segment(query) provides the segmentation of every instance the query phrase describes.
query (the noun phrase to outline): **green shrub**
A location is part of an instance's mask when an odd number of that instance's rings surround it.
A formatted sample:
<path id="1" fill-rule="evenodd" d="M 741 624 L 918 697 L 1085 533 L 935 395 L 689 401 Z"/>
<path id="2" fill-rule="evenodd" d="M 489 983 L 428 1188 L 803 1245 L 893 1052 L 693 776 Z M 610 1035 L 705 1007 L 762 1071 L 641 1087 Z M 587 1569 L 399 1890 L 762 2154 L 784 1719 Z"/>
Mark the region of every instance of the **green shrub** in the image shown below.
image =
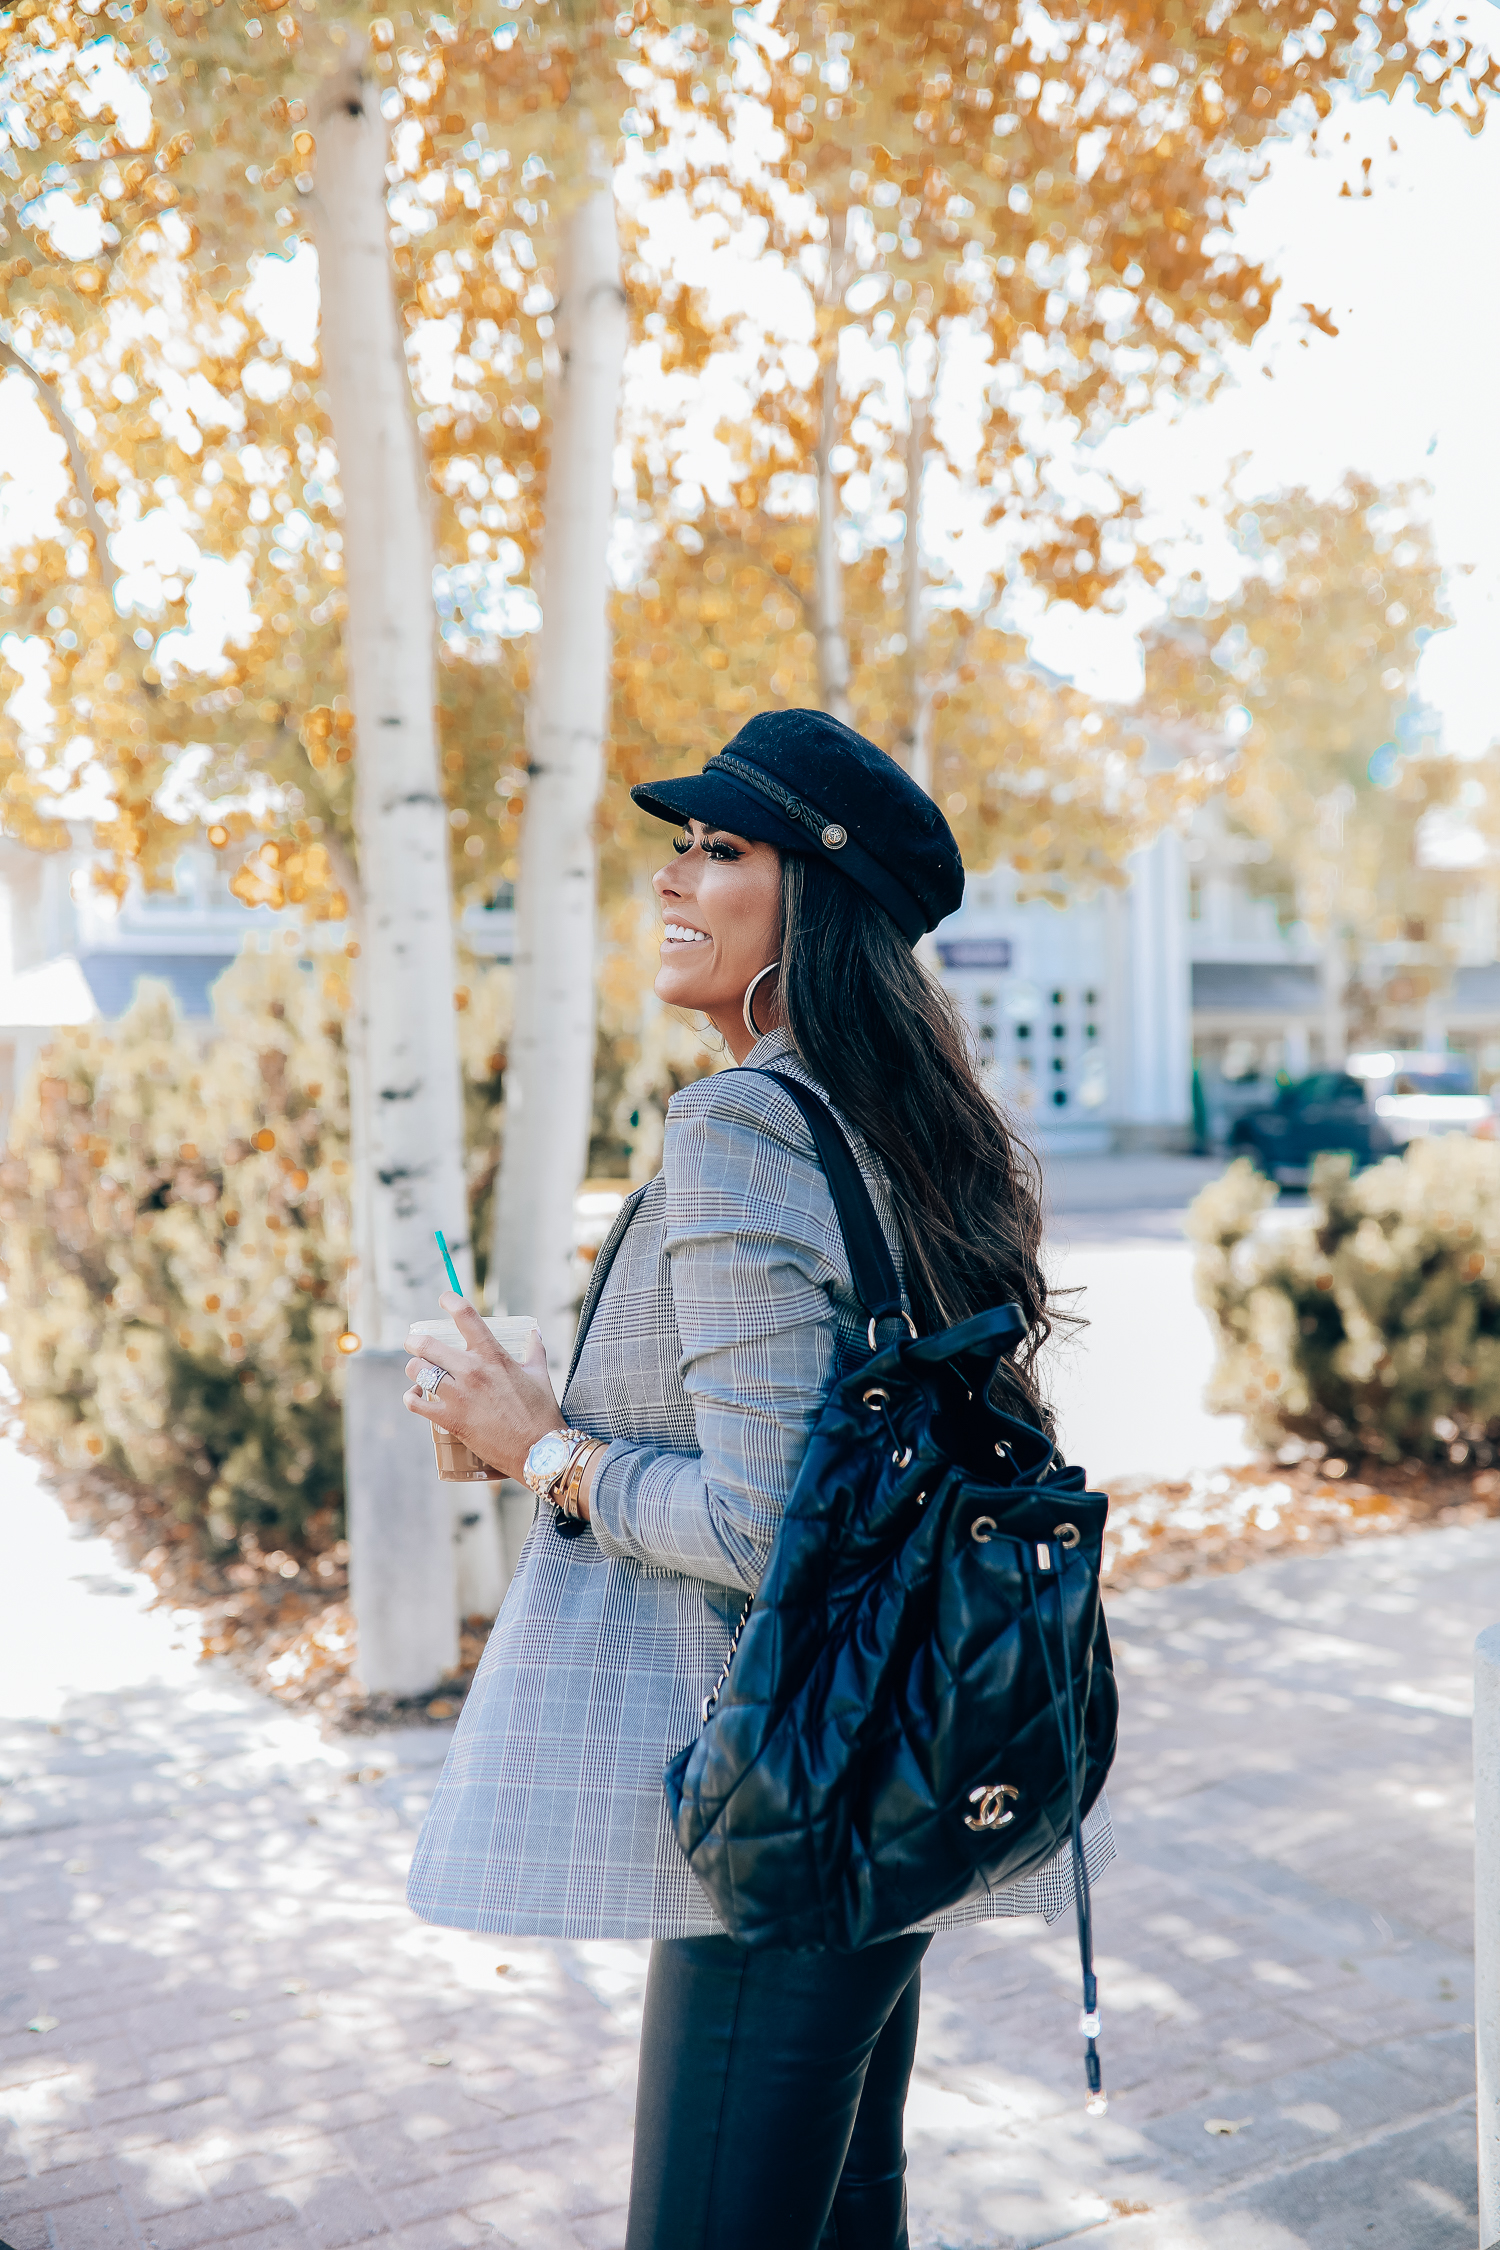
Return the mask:
<path id="1" fill-rule="evenodd" d="M 1500 1450 L 1500 1145 L 1453 1136 L 1413 1143 L 1407 1152 L 1353 1177 L 1347 1156 L 1324 1156 L 1314 1166 L 1306 1218 L 1268 1228 L 1257 1224 L 1277 1192 L 1243 1159 L 1198 1195 L 1187 1228 L 1199 1244 L 1196 1288 L 1217 1329 L 1218 1355 L 1207 1398 L 1212 1410 L 1244 1414 L 1251 1440 L 1273 1448 L 1293 1438 L 1319 1442 L 1338 1454 L 1388 1462 L 1404 1458 L 1486 1463 Z"/>
<path id="2" fill-rule="evenodd" d="M 110 1487 L 149 1491 L 220 1548 L 253 1530 L 262 1547 L 324 1548 L 342 1534 L 341 1398 L 351 1187 L 344 1033 L 348 996 L 342 957 L 302 959 L 281 949 L 244 955 L 215 987 L 215 1031 L 207 1038 L 181 1020 L 166 986 L 148 983 L 118 1025 L 66 1031 L 42 1054 L 18 1101 L 0 1177 L 7 1370 L 17 1395 L 14 1416 L 24 1448 L 67 1475 L 92 1470 Z M 465 1021 L 475 1199 L 484 1197 L 493 1162 L 500 971 L 473 972 Z"/>

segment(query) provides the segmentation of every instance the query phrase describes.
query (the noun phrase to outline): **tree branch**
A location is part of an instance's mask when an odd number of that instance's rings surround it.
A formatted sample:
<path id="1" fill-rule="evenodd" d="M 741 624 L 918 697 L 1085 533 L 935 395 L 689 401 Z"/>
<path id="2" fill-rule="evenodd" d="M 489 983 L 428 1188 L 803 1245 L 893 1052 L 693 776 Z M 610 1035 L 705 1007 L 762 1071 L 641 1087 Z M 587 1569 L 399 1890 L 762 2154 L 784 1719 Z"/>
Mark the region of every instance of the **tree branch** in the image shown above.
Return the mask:
<path id="1" fill-rule="evenodd" d="M 809 598 L 788 576 L 776 569 L 764 553 L 739 534 L 720 526 L 718 534 L 726 545 L 732 547 L 747 563 L 761 570 L 794 601 L 806 616 L 809 612 Z"/>
<path id="2" fill-rule="evenodd" d="M 357 864 L 353 852 L 341 836 L 326 829 L 321 839 L 336 879 L 347 900 L 348 920 L 356 935 L 363 937 L 364 902 Z"/>
<path id="3" fill-rule="evenodd" d="M 818 513 L 813 626 L 817 647 L 819 697 L 823 708 L 846 724 L 851 722 L 849 655 L 844 603 L 843 567 L 838 546 L 838 491 L 831 459 L 839 434 L 839 327 L 834 324 L 824 339 L 827 353 L 820 370 L 819 429 L 815 458 L 818 492 Z M 846 210 L 837 246 L 833 237 L 834 219 L 830 216 L 829 263 L 820 297 L 823 305 L 834 310 L 835 323 L 853 267 Z"/>
<path id="4" fill-rule="evenodd" d="M 76 490 L 93 543 L 106 590 L 113 597 L 121 575 L 110 555 L 107 540 L 107 528 L 100 512 L 79 433 L 64 407 L 56 387 L 8 343 L 0 339 L 0 365 L 6 365 L 25 375 L 35 388 L 44 411 L 64 441 Z"/>
<path id="5" fill-rule="evenodd" d="M 921 530 L 921 496 L 929 432 L 930 398 L 912 391 L 909 367 L 907 378 L 909 426 L 904 450 L 906 478 L 906 525 L 901 558 L 902 604 L 908 703 L 907 723 L 902 731 L 907 769 L 919 786 L 930 791 L 930 759 L 927 728 L 931 697 L 924 700 L 922 681 L 925 632 Z"/>

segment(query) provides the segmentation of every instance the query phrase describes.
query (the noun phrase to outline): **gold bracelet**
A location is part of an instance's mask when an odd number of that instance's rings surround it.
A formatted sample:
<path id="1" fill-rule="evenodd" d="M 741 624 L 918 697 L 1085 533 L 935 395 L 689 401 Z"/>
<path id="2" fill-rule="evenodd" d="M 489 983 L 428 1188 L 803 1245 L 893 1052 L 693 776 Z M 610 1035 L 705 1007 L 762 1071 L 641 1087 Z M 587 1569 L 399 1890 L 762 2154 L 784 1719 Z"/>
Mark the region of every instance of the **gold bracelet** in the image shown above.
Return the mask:
<path id="1" fill-rule="evenodd" d="M 582 1479 L 588 1463 L 600 1448 L 600 1442 L 596 1440 L 579 1449 L 556 1495 L 556 1503 L 566 1516 L 578 1521 Z"/>
<path id="2" fill-rule="evenodd" d="M 589 1464 L 596 1454 L 606 1449 L 606 1442 L 595 1439 L 579 1450 L 554 1498 L 555 1505 L 571 1519 L 578 1520 L 584 1478 Z"/>

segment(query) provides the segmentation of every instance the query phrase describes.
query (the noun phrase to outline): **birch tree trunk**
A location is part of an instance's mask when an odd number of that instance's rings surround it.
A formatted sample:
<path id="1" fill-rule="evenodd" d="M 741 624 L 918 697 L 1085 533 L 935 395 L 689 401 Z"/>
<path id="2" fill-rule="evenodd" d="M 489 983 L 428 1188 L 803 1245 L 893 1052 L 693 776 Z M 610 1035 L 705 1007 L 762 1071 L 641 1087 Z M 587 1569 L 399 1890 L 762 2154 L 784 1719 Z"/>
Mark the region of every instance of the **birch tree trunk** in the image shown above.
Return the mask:
<path id="1" fill-rule="evenodd" d="M 908 388 L 909 427 L 905 447 L 906 493 L 906 525 L 902 556 L 903 626 L 907 683 L 907 720 L 902 737 L 903 762 L 914 781 L 930 795 L 932 784 L 930 724 L 933 692 L 926 678 L 924 584 L 921 526 L 921 504 L 929 422 L 928 400 L 913 396 Z"/>
<path id="2" fill-rule="evenodd" d="M 453 1000 L 455 968 L 447 819 L 440 786 L 435 717 L 431 535 L 425 474 L 390 266 L 386 204 L 387 133 L 374 85 L 364 79 L 356 53 L 325 95 L 318 121 L 318 185 L 311 204 L 321 288 L 320 350 L 339 456 L 348 612 L 343 637 L 356 730 L 355 819 L 363 909 L 354 1034 L 365 1082 L 352 1123 L 368 1227 L 354 1299 L 358 1333 L 371 1348 L 398 1348 L 411 1318 L 432 1314 L 443 1276 L 432 1232 L 442 1226 L 458 1256 L 468 1257 L 459 1060 Z"/>
<path id="3" fill-rule="evenodd" d="M 436 741 L 431 534 L 426 480 L 390 266 L 386 204 L 387 129 L 356 49 L 319 104 L 317 190 L 311 206 L 321 289 L 320 350 L 339 460 L 347 605 L 343 641 L 356 729 L 355 808 L 359 944 L 349 1058 L 355 1249 L 350 1317 L 365 1346 L 347 1366 L 344 1413 L 351 1593 L 359 1630 L 359 1675 L 370 1691 L 425 1694 L 458 1660 L 454 1489 L 439 1481 L 427 1429 L 400 1406 L 410 1319 L 434 1313 L 444 1277 L 433 1234 L 443 1227 L 466 1279 L 469 1257 L 448 840 Z"/>
<path id="4" fill-rule="evenodd" d="M 530 778 L 520 843 L 513 967 L 513 1025 L 506 1076 L 506 1120 L 494 1245 L 497 1303 L 536 1317 L 554 1365 L 564 1362 L 577 1308 L 572 1256 L 574 1199 L 587 1162 L 593 1095 L 596 877 L 593 820 L 601 779 L 608 692 L 608 555 L 615 505 L 613 461 L 627 331 L 613 186 L 593 191 L 568 221 L 558 271 L 558 373 L 554 388 L 542 563 L 542 621 L 528 707 Z"/>
<path id="5" fill-rule="evenodd" d="M 351 981 L 356 1001 L 346 1025 L 345 1046 L 351 1149 L 350 1234 L 351 1257 L 347 1287 L 346 1317 L 351 1331 L 374 1342 L 379 1334 L 378 1300 L 374 1291 L 374 1230 L 368 1113 L 370 1105 L 367 1026 L 362 1005 L 359 963 L 364 957 L 366 926 L 364 899 L 357 861 L 341 839 L 325 837 L 336 879 L 347 900 L 345 922 L 359 951 Z"/>
<path id="6" fill-rule="evenodd" d="M 1323 1070 L 1342 1070 L 1347 1051 L 1348 1025 L 1346 1002 L 1347 966 L 1341 928 L 1342 864 L 1347 816 L 1354 798 L 1348 784 L 1340 784 L 1317 800 L 1318 839 L 1322 852 L 1320 892 L 1321 952 L 1320 972 L 1323 1055 Z"/>
<path id="7" fill-rule="evenodd" d="M 839 441 L 839 314 L 848 277 L 847 215 L 829 218 L 829 257 L 822 298 L 826 322 L 821 380 L 819 431 L 816 455 L 818 522 L 814 599 L 814 623 L 821 708 L 846 724 L 851 724 L 850 663 L 845 618 L 843 574 L 838 541 L 838 496 L 831 456 Z"/>

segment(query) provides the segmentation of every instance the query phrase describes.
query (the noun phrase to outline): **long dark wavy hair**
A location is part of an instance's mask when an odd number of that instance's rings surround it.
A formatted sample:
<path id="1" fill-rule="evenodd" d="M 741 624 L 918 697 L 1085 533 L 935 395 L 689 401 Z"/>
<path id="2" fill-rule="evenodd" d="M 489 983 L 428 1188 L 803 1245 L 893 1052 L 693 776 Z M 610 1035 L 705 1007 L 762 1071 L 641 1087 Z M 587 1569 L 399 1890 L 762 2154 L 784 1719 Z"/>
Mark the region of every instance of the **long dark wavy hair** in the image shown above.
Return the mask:
<path id="1" fill-rule="evenodd" d="M 883 1162 L 890 1180 L 903 1241 L 906 1286 L 919 1327 L 929 1333 L 1011 1299 L 1022 1307 L 1029 1326 L 1015 1357 L 1002 1364 L 996 1401 L 1050 1427 L 1050 1413 L 1036 1382 L 1035 1357 L 1053 1328 L 1040 1261 L 1040 1179 L 1033 1155 L 1011 1132 L 977 1074 L 967 1034 L 953 1000 L 916 958 L 894 921 L 868 893 L 817 859 L 782 855 L 783 932 L 779 982 L 781 1010 L 801 1058 Z"/>

